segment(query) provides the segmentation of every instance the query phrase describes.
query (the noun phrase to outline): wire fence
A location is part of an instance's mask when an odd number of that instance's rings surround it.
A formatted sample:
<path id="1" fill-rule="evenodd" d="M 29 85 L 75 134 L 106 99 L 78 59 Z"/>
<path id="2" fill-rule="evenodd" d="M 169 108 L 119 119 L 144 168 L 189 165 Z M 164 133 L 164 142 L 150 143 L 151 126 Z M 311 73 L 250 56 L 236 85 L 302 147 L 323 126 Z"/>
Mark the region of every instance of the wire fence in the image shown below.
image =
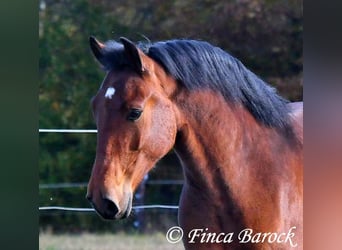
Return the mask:
<path id="1" fill-rule="evenodd" d="M 80 208 L 60 206 L 41 206 L 40 208 L 39 206 L 39 211 L 58 211 L 79 212 L 95 212 L 95 208 Z M 39 185 L 39 189 L 51 189 L 74 188 L 83 188 L 87 187 L 87 183 L 83 182 L 85 183 L 63 183 L 45 184 L 41 184 Z M 174 205 L 168 205 L 154 204 L 152 205 L 140 205 L 132 206 L 133 211 L 134 210 L 149 209 L 178 209 L 178 206 Z M 184 181 L 180 180 L 151 180 L 145 183 L 143 184 L 145 185 L 182 185 Z"/>
<path id="2" fill-rule="evenodd" d="M 77 212 L 95 212 L 95 209 L 93 208 L 78 208 L 59 206 L 41 206 L 43 207 L 39 207 L 39 211 L 54 210 L 66 211 Z M 178 209 L 178 206 L 172 205 L 163 205 L 156 204 L 152 205 L 142 205 L 132 206 L 132 209 L 136 210 L 145 209 Z"/>
<path id="3" fill-rule="evenodd" d="M 82 182 L 80 183 L 61 183 L 43 184 L 39 184 L 39 189 L 53 189 L 72 188 L 86 188 L 88 183 Z M 182 180 L 150 180 L 146 182 L 145 185 L 183 185 L 184 181 Z"/>
<path id="4" fill-rule="evenodd" d="M 97 130 L 95 129 L 39 129 L 39 133 L 97 133 Z"/>

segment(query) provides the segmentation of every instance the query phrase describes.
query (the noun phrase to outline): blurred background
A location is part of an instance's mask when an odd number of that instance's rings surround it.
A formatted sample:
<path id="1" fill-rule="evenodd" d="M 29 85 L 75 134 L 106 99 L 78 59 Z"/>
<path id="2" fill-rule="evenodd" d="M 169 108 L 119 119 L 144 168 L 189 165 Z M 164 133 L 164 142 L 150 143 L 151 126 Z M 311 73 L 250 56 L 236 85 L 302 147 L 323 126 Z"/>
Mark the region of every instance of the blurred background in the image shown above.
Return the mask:
<path id="1" fill-rule="evenodd" d="M 167 1 L 149 0 L 142 1 L 136 0 L 117 1 L 109 0 L 39 0 L 39 128 L 44 129 L 58 128 L 69 129 L 96 129 L 91 113 L 89 102 L 91 98 L 97 91 L 104 76 L 103 72 L 91 54 L 88 44 L 89 35 L 94 35 L 101 41 L 118 38 L 123 35 L 136 42 L 148 39 L 152 42 L 178 38 L 198 39 L 207 41 L 225 50 L 243 62 L 246 67 L 277 88 L 280 94 L 291 101 L 303 100 L 303 12 L 301 0 L 254 0 L 208 1 L 181 0 Z M 87 183 L 95 156 L 96 134 L 85 134 L 39 133 L 39 206 L 58 206 L 88 208 L 89 205 L 85 198 Z M 61 239 L 57 240 L 59 247 L 53 245 L 53 235 L 108 234 L 119 235 L 121 239 L 127 235 L 157 235 L 155 239 L 167 243 L 159 234 L 165 234 L 168 228 L 177 224 L 177 209 L 147 209 L 134 211 L 128 220 L 117 222 L 105 222 L 93 212 L 73 212 L 49 210 L 39 212 L 39 225 L 41 249 L 80 249 L 72 243 L 61 248 Z M 170 152 L 150 173 L 135 200 L 135 204 L 158 204 L 177 205 L 181 190 L 182 178 L 182 169 L 174 153 Z M 125 244 L 121 249 L 134 249 Z M 137 243 L 142 250 L 143 239 Z M 97 249 L 108 249 L 97 245 Z M 160 243 L 156 247 L 162 250 Z"/>

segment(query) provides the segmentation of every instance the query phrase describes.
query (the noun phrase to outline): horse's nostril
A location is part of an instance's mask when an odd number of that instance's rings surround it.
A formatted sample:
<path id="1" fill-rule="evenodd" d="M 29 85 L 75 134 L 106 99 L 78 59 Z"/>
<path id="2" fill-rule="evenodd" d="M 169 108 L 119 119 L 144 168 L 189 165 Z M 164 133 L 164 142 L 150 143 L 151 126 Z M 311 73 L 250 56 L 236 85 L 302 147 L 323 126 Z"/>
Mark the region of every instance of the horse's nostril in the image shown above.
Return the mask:
<path id="1" fill-rule="evenodd" d="M 109 217 L 113 217 L 118 213 L 118 209 L 116 205 L 112 200 L 105 198 L 103 198 L 104 205 L 106 213 Z"/>

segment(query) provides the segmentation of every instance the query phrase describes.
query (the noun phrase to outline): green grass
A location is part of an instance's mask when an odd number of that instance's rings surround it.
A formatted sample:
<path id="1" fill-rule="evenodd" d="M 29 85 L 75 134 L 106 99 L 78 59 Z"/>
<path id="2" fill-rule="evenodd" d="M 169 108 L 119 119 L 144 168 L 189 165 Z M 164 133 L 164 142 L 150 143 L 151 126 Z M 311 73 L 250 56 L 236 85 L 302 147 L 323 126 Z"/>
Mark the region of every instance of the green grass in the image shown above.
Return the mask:
<path id="1" fill-rule="evenodd" d="M 59 234 L 57 235 L 49 233 L 40 233 L 39 238 L 39 250 L 152 250 L 184 250 L 182 243 L 172 244 L 167 241 L 164 235 L 160 233 L 150 234 L 133 234 L 131 235 L 122 233 L 116 234 L 92 234 L 88 233 L 76 234 Z"/>

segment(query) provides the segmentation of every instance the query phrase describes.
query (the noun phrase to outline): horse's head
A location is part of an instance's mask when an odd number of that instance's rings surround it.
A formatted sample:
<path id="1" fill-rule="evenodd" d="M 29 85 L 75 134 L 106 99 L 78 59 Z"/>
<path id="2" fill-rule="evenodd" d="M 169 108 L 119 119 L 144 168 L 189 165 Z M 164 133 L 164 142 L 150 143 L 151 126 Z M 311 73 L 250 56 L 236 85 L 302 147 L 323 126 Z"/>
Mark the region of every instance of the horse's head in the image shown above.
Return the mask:
<path id="1" fill-rule="evenodd" d="M 162 87 L 168 77 L 158 64 L 146 55 L 130 41 L 124 38 L 120 39 L 123 46 L 116 44 L 118 59 L 114 55 L 114 50 L 110 52 L 109 44 L 104 44 L 90 37 L 90 45 L 93 53 L 100 63 L 107 67 L 107 74 L 98 92 L 91 101 L 93 113 L 98 132 L 96 157 L 88 187 L 87 197 L 99 214 L 106 219 L 116 219 L 128 217 L 132 207 L 132 194 L 145 175 L 155 164 L 161 158 L 173 147 L 177 130 L 175 110 L 168 96 L 170 91 L 167 87 Z M 117 65 L 107 66 L 114 63 L 109 60 L 118 60 Z"/>

